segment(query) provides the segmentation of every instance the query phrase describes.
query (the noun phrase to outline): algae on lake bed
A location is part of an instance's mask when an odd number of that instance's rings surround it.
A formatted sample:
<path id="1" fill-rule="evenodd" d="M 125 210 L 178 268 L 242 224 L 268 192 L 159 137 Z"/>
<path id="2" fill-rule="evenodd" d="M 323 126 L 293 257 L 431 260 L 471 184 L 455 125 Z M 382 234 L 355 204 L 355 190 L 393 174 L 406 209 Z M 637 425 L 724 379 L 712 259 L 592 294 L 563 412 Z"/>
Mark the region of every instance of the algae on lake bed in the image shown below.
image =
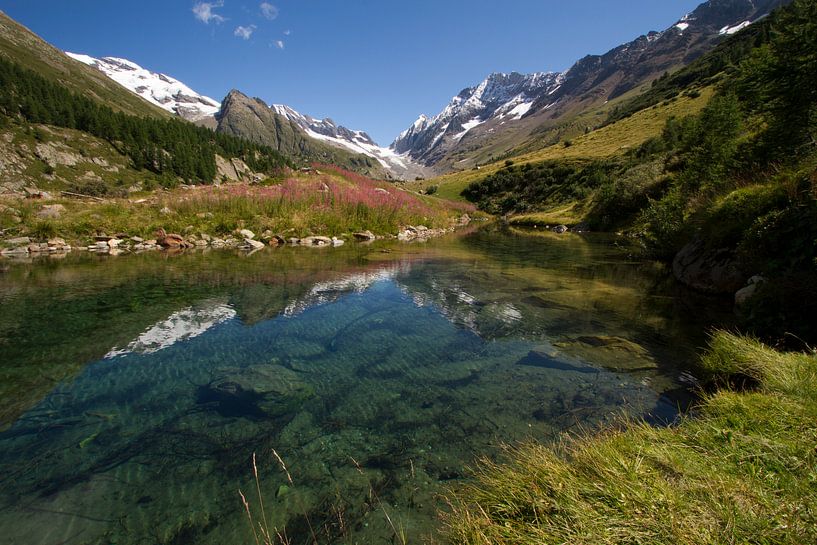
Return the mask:
<path id="1" fill-rule="evenodd" d="M 0 279 L 3 298 L 20 308 L 36 294 L 34 287 L 60 286 L 67 300 L 81 301 L 65 319 L 81 321 L 96 311 L 93 301 L 129 316 L 127 334 L 114 335 L 104 328 L 77 329 L 74 342 L 95 345 L 94 356 L 66 356 L 77 371 L 72 381 L 51 380 L 55 387 L 0 434 L 1 544 L 35 540 L 50 544 L 79 535 L 84 543 L 108 543 L 137 538 L 157 543 L 220 543 L 252 540 L 236 489 L 252 490 L 251 456 L 256 452 L 267 516 L 295 542 L 309 539 L 311 525 L 321 542 L 391 540 L 395 535 L 384 512 L 415 542 L 434 531 L 443 485 L 461 481 L 477 456 L 497 456 L 499 443 L 556 438 L 564 430 L 604 423 L 622 412 L 668 419 L 676 415 L 678 398 L 662 395 L 679 388 L 677 377 L 699 339 L 688 335 L 653 269 L 639 270 L 605 240 L 572 238 L 560 245 L 489 230 L 412 246 L 387 254 L 355 246 L 317 253 L 292 248 L 241 258 L 231 254 L 185 255 L 169 260 L 146 255 L 95 264 L 75 257 L 44 269 L 33 264 Z M 659 368 L 616 374 L 593 361 L 592 352 L 576 355 L 554 343 L 590 335 L 623 337 L 647 351 Z M 46 306 L 6 317 L 8 330 L 24 331 L 14 319 L 45 325 L 49 310 Z M 532 350 L 552 354 L 557 366 L 523 365 Z M 40 356 L 0 346 L 20 367 Z M 279 452 L 294 479 L 291 484 L 270 451 Z M 96 275 L 96 290 L 86 290 L 88 274 Z M 72 346 L 55 332 L 61 346 Z"/>

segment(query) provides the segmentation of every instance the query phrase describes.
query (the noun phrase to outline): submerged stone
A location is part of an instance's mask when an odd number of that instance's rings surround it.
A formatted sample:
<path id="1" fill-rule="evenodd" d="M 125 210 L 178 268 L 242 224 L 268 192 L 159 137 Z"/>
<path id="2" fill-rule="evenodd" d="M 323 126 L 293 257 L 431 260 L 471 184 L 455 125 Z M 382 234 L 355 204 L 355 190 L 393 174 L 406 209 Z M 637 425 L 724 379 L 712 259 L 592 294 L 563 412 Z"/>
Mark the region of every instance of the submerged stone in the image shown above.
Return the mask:
<path id="1" fill-rule="evenodd" d="M 553 344 L 568 353 L 584 360 L 613 371 L 626 372 L 657 369 L 657 364 L 648 351 L 640 345 L 622 337 L 601 335 L 586 335 Z"/>
<path id="2" fill-rule="evenodd" d="M 267 365 L 244 368 L 227 368 L 219 370 L 219 376 L 208 384 L 199 388 L 197 398 L 198 404 L 211 404 L 216 411 L 225 416 L 258 418 L 281 416 L 298 409 L 303 402 L 314 395 L 314 389 L 302 379 L 297 373 L 279 365 Z"/>

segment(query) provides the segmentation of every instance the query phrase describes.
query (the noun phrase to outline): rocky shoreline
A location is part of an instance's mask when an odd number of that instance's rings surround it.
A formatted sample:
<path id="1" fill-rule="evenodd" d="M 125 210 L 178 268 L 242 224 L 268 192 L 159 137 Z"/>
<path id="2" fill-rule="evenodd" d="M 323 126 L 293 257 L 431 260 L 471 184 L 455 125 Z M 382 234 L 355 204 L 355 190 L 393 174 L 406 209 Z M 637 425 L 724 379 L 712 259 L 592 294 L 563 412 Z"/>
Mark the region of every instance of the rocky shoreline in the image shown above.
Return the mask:
<path id="1" fill-rule="evenodd" d="M 422 242 L 451 233 L 471 223 L 471 218 L 465 213 L 446 228 L 429 228 L 422 225 L 402 227 L 396 234 L 377 235 L 368 230 L 355 232 L 347 236 L 312 235 L 301 238 L 266 231 L 259 236 L 247 229 L 242 229 L 229 236 L 218 237 L 203 233 L 197 235 L 191 234 L 184 236 L 157 232 L 157 238 L 147 239 L 122 233 L 111 235 L 99 234 L 86 244 L 69 245 L 63 238 L 54 237 L 44 241 L 38 241 L 26 236 L 0 240 L 0 245 L 4 246 L 0 253 L 0 258 L 21 259 L 46 256 L 63 257 L 73 251 L 85 251 L 97 254 L 116 255 L 149 251 L 179 251 L 187 249 L 234 249 L 253 253 L 268 247 L 305 247 L 314 248 L 342 246 L 349 240 L 365 244 L 380 240 L 396 240 L 402 242 Z"/>

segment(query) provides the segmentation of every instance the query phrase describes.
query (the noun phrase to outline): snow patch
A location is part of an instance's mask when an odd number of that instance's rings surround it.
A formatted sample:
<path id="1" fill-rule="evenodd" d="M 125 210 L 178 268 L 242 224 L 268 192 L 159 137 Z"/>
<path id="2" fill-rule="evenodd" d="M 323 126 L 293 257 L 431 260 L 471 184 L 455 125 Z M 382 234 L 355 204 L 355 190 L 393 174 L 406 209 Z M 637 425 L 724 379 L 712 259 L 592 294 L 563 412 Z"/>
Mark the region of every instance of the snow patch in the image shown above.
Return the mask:
<path id="1" fill-rule="evenodd" d="M 751 25 L 751 21 L 745 21 L 734 26 L 726 26 L 719 30 L 719 35 L 732 35 L 738 32 Z"/>
<path id="2" fill-rule="evenodd" d="M 220 109 L 220 103 L 211 98 L 198 94 L 183 83 L 167 75 L 150 71 L 129 60 L 115 57 L 94 58 L 87 55 L 65 52 L 69 57 L 97 69 L 114 81 L 146 100 L 166 110 L 191 120 L 197 120 L 214 116 Z"/>
<path id="3" fill-rule="evenodd" d="M 675 28 L 679 29 L 682 32 L 688 29 L 690 25 L 689 24 L 689 23 L 684 22 L 680 22 L 675 25 Z"/>

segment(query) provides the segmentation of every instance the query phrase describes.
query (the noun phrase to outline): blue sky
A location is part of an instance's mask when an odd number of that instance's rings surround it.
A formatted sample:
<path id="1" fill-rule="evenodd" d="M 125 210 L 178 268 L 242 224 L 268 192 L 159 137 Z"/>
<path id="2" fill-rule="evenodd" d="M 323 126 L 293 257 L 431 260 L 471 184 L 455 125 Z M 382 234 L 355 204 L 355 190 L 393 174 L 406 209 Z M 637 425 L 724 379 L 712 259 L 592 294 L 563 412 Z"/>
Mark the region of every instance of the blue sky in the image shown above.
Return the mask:
<path id="1" fill-rule="evenodd" d="M 61 49 L 96 56 L 125 57 L 151 70 L 170 74 L 199 92 L 219 100 L 233 87 L 271 103 L 283 103 L 314 117 L 329 117 L 352 129 L 365 130 L 382 145 L 386 145 L 421 114 L 436 115 L 459 90 L 476 84 L 491 72 L 563 71 L 584 55 L 602 53 L 647 31 L 667 28 L 702 0 L 502 0 L 411 0 L 407 1 L 353 0 L 0 0 L 0 9 Z"/>

